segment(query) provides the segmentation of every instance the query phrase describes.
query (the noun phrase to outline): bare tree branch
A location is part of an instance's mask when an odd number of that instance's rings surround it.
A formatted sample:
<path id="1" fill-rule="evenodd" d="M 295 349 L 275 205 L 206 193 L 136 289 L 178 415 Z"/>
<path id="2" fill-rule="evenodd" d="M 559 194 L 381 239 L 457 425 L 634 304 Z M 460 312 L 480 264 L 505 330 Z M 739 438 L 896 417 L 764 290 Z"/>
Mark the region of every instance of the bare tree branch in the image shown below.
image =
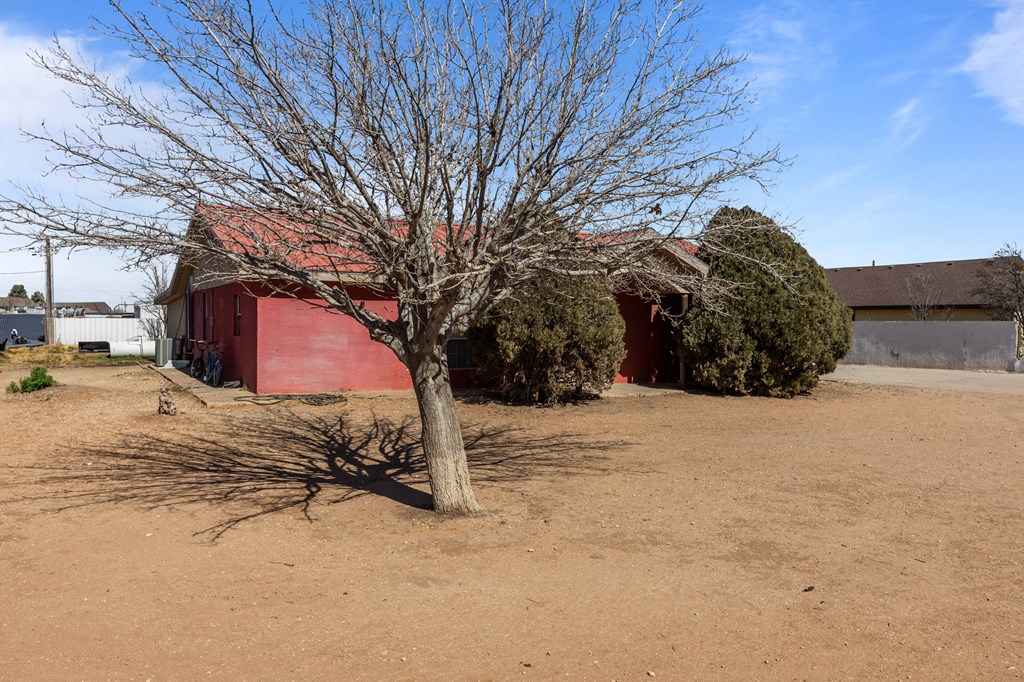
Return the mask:
<path id="1" fill-rule="evenodd" d="M 913 318 L 918 321 L 949 321 L 953 312 L 953 308 L 948 302 L 948 295 L 941 286 L 933 280 L 930 274 L 918 274 L 907 276 L 906 282 L 907 292 Z"/>
<path id="2" fill-rule="evenodd" d="M 780 165 L 777 148 L 756 149 L 749 133 L 732 136 L 749 100 L 746 84 L 736 79 L 737 58 L 722 51 L 705 53 L 691 29 L 700 7 L 684 0 L 643 4 L 631 0 L 555 5 L 536 0 L 426 2 L 422 0 L 311 0 L 305 15 L 254 12 L 252 4 L 202 0 L 170 0 L 152 5 L 159 22 L 113 1 L 118 19 L 100 30 L 164 72 L 164 88 L 144 91 L 123 74 L 108 75 L 70 54 L 60 42 L 34 59 L 43 69 L 72 86 L 92 125 L 70 130 L 37 129 L 29 135 L 52 149 L 53 170 L 110 187 L 108 201 L 50 197 L 31 188 L 0 199 L 0 217 L 16 232 L 36 239 L 48 234 L 63 247 L 98 246 L 130 254 L 138 264 L 169 253 L 243 281 L 259 281 L 353 317 L 409 367 L 416 386 L 446 375 L 443 344 L 527 280 L 550 273 L 598 276 L 650 296 L 669 291 L 700 291 L 709 298 L 726 283 L 710 283 L 671 255 L 680 238 L 699 240 L 708 218 L 739 180 L 761 183 Z M 393 320 L 367 310 L 340 284 L 354 277 L 398 301 Z M 157 204 L 156 211 L 135 209 L 140 198 Z M 435 447 L 425 417 L 425 449 Z"/>

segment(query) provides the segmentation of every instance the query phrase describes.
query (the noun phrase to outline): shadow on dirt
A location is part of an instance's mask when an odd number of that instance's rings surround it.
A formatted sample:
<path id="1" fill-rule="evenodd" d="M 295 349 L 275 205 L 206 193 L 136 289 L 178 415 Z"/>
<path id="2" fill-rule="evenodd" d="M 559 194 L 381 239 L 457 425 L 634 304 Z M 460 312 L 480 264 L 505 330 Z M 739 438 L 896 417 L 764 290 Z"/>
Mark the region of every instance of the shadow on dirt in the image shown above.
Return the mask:
<path id="1" fill-rule="evenodd" d="M 133 504 L 148 509 L 194 504 L 218 505 L 228 509 L 229 519 L 195 533 L 216 539 L 240 523 L 273 513 L 296 508 L 312 522 L 311 503 L 336 504 L 370 493 L 416 508 L 430 509 L 431 502 L 417 421 L 407 418 L 399 422 L 375 416 L 369 423 L 350 420 L 347 416 L 313 417 L 284 410 L 260 415 L 259 419 L 232 416 L 215 425 L 218 435 L 167 433 L 160 436 L 127 434 L 119 444 L 86 446 L 75 451 L 75 463 L 32 468 L 41 475 L 32 482 L 46 491 L 26 499 L 60 502 L 53 512 L 100 504 Z M 477 485 L 516 482 L 538 475 L 589 475 L 605 473 L 610 468 L 602 451 L 624 445 L 616 442 L 586 442 L 580 434 L 536 435 L 508 427 L 464 424 L 463 432 L 472 478 Z"/>

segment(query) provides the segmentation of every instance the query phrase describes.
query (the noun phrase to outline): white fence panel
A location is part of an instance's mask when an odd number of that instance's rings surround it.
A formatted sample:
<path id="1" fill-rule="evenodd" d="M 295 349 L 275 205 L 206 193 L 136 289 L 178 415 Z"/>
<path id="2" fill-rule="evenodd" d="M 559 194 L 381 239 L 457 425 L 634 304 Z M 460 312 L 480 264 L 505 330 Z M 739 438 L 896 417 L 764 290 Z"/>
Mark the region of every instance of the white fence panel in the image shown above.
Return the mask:
<path id="1" fill-rule="evenodd" d="M 101 341 L 112 342 L 125 341 L 131 338 L 140 336 L 149 337 L 144 325 L 145 320 L 133 318 L 78 317 L 80 318 L 54 318 L 53 323 L 55 343 L 76 345 L 80 342 L 90 342 Z"/>

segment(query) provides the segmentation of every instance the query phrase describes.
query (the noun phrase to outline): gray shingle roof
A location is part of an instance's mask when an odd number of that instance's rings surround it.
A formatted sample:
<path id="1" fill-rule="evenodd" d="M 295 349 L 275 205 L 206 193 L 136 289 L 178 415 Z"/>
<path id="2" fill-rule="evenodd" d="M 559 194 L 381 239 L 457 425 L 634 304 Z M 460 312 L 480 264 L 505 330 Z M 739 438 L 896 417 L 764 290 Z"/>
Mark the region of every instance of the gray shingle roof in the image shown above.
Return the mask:
<path id="1" fill-rule="evenodd" d="M 6 308 L 9 307 L 35 307 L 35 303 L 30 298 L 18 297 L 0 297 L 0 307 Z"/>
<path id="2" fill-rule="evenodd" d="M 872 307 L 908 307 L 912 305 L 912 290 L 926 288 L 933 294 L 933 304 L 945 306 L 984 306 L 987 302 L 972 292 L 979 284 L 978 273 L 990 259 L 966 260 L 825 269 L 828 280 L 844 304 L 851 308 Z"/>

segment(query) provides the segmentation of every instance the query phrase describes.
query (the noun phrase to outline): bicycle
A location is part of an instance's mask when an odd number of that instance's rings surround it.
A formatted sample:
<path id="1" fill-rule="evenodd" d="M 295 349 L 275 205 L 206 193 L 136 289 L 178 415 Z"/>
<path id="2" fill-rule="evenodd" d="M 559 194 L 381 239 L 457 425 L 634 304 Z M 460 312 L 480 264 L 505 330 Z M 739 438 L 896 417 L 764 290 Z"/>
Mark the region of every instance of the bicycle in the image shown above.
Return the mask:
<path id="1" fill-rule="evenodd" d="M 191 376 L 212 387 L 218 387 L 222 384 L 223 372 L 223 351 L 216 347 L 218 343 L 214 341 L 194 340 L 193 360 L 190 366 L 190 372 Z"/>

